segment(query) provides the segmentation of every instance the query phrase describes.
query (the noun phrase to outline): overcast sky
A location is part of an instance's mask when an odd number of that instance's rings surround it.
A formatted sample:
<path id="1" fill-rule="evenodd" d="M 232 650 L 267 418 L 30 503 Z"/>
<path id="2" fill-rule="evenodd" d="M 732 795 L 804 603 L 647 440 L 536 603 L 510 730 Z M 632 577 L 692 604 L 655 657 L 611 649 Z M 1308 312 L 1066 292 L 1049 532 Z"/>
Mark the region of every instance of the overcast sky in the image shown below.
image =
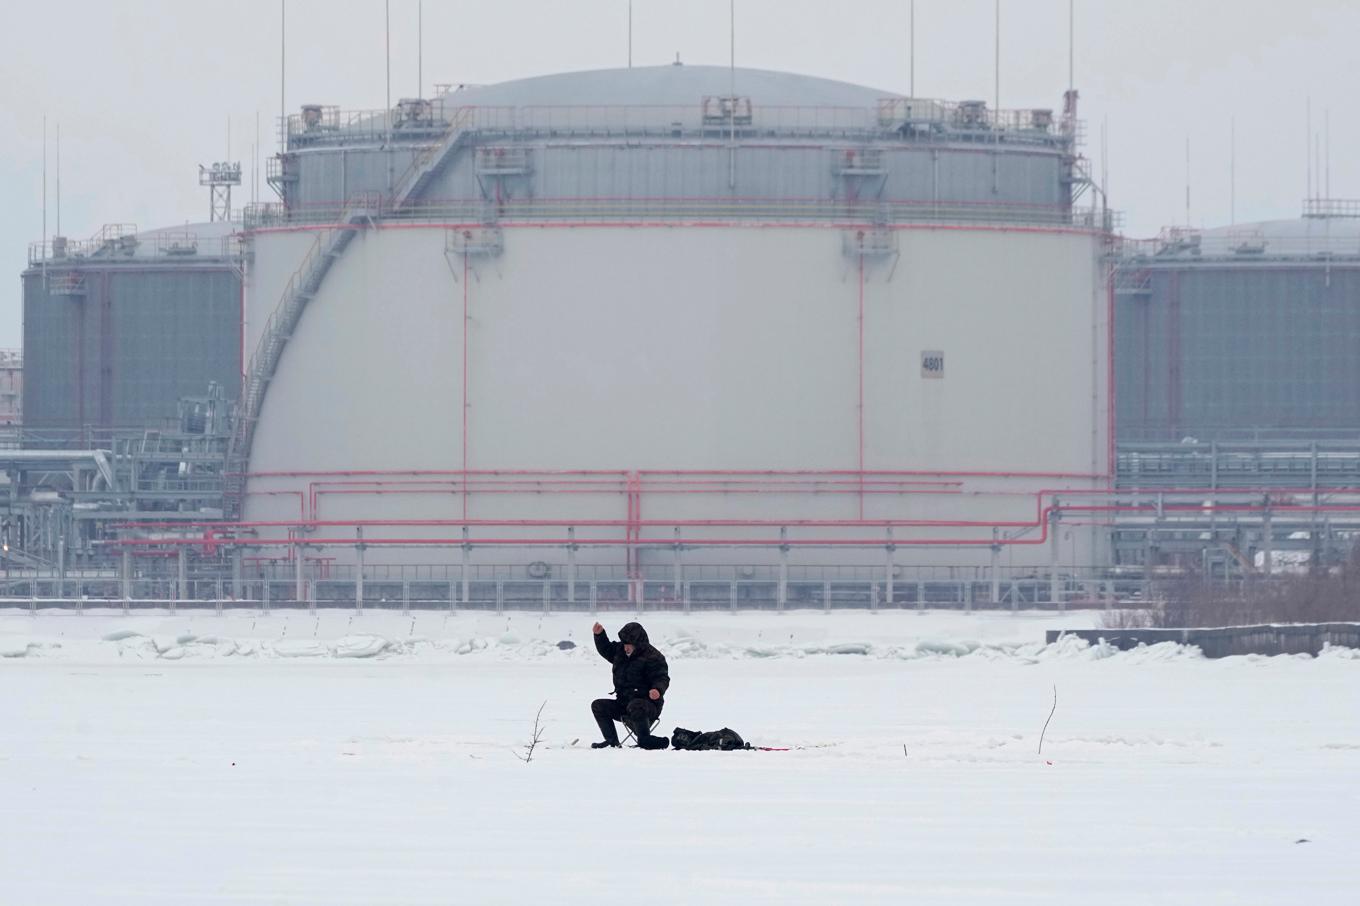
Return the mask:
<path id="1" fill-rule="evenodd" d="M 49 232 L 55 230 L 55 132 L 61 130 L 61 227 L 69 237 L 86 238 L 108 222 L 129 222 L 144 229 L 206 219 L 209 199 L 197 183 L 197 165 L 228 156 L 240 160 L 248 183 L 258 114 L 264 155 L 276 150 L 280 91 L 280 0 L 201 2 L 197 0 L 65 0 L 61 3 L 5 3 L 0 31 L 0 198 L 6 215 L 0 222 L 0 347 L 21 345 L 21 273 L 28 243 L 42 236 L 42 128 L 46 113 L 49 138 Z M 1321 141 L 1330 111 L 1330 196 L 1360 198 L 1360 167 L 1346 150 L 1360 147 L 1360 106 L 1355 99 L 1360 3 L 1355 0 L 1140 0 L 1076 0 L 1075 75 L 1087 137 L 1085 152 L 1100 169 L 1102 124 L 1107 128 L 1110 202 L 1126 214 L 1126 233 L 1143 237 L 1186 218 L 1186 140 L 1190 139 L 1190 222 L 1206 227 L 1230 220 L 1230 123 L 1236 122 L 1236 211 L 1238 221 L 1298 217 L 1307 179 L 1306 101 L 1311 98 L 1313 130 Z M 425 94 L 435 82 L 487 83 L 560 71 L 623 66 L 627 58 L 627 0 L 423 0 Z M 909 0 L 736 0 L 737 62 L 742 66 L 803 72 L 906 93 L 909 80 Z M 287 104 L 291 112 L 304 102 L 379 109 L 385 99 L 384 0 L 287 0 Z M 994 99 L 994 0 L 915 0 L 915 86 L 918 97 Z M 1001 0 L 1001 107 L 1059 107 L 1068 76 L 1068 0 Z M 727 65 L 729 0 L 633 0 L 633 62 L 638 65 L 684 62 Z M 417 92 L 417 0 L 390 0 L 393 100 Z M 236 207 L 251 199 L 248 184 L 232 199 Z"/>

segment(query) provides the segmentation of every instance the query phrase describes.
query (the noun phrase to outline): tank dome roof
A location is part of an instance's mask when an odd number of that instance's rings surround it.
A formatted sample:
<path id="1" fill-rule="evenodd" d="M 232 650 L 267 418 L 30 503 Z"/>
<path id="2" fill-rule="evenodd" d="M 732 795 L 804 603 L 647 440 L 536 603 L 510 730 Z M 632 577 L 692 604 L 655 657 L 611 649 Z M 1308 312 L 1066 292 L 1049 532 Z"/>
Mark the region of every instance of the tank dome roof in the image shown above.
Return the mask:
<path id="1" fill-rule="evenodd" d="M 727 96 L 735 83 L 735 95 L 750 98 L 753 103 L 765 106 L 819 106 L 874 107 L 880 98 L 900 95 L 871 87 L 806 75 L 758 69 L 737 68 L 734 73 L 725 66 L 668 65 L 570 72 L 520 79 L 487 85 L 459 87 L 445 96 L 462 104 L 488 106 L 586 105 L 692 105 L 705 96 Z"/>

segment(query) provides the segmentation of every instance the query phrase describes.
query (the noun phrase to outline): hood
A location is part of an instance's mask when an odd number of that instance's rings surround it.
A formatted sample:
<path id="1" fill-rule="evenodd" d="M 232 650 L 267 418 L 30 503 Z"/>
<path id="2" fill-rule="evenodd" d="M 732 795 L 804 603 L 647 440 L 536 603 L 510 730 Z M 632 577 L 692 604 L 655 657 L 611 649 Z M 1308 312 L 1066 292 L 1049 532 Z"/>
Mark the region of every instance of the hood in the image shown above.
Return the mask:
<path id="1" fill-rule="evenodd" d="M 631 622 L 624 625 L 619 631 L 619 638 L 621 642 L 640 647 L 648 645 L 649 641 L 647 633 L 640 623 L 635 622 Z"/>

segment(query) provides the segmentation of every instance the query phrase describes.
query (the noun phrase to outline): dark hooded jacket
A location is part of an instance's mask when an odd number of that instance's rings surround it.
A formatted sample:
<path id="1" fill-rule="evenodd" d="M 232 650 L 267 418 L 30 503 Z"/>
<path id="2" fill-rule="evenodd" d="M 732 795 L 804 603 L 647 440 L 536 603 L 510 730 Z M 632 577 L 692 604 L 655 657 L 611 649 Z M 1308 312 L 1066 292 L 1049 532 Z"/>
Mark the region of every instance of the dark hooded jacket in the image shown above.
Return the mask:
<path id="1" fill-rule="evenodd" d="M 645 630 L 638 622 L 629 622 L 619 630 L 619 642 L 610 642 L 606 631 L 594 634 L 595 645 L 599 654 L 611 662 L 615 694 L 622 702 L 637 697 L 648 698 L 649 690 L 656 689 L 663 697 L 656 703 L 661 705 L 669 685 L 668 665 L 663 655 L 651 645 Z M 631 657 L 626 654 L 623 642 L 635 645 L 634 652 Z"/>

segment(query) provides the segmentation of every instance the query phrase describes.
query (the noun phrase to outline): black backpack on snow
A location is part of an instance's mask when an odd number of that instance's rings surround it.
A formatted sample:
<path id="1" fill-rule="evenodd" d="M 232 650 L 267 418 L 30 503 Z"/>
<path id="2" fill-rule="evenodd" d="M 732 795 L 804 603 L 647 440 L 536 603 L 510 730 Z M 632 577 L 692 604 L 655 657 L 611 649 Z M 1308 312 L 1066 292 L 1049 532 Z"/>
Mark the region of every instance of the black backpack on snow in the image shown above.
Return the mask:
<path id="1" fill-rule="evenodd" d="M 678 750 L 714 750 L 727 751 L 753 748 L 738 734 L 729 728 L 725 728 L 715 731 L 699 732 L 676 727 L 671 735 L 671 748 Z"/>

